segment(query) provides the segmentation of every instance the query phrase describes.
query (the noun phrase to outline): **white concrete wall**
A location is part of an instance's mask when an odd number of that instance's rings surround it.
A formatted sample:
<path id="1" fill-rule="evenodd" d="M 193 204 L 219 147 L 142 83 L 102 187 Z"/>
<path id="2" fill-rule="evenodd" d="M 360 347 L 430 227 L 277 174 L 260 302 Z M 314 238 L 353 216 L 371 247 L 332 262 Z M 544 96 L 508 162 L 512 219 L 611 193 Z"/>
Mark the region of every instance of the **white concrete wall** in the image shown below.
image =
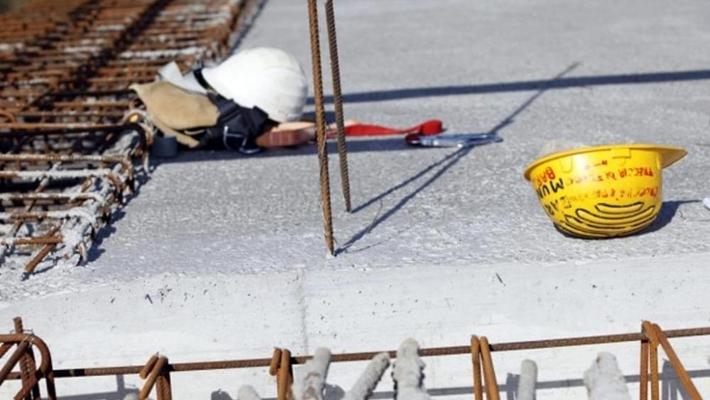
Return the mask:
<path id="1" fill-rule="evenodd" d="M 290 348 L 294 354 L 307 354 L 322 345 L 335 352 L 395 349 L 403 338 L 415 337 L 423 347 L 466 345 L 471 334 L 486 335 L 492 343 L 498 342 L 638 331 L 642 318 L 655 321 L 667 329 L 710 325 L 707 288 L 710 271 L 706 254 L 682 257 L 670 257 L 541 265 L 499 264 L 462 267 L 425 267 L 379 270 L 305 271 L 239 276 L 217 275 L 195 276 L 165 275 L 131 283 L 108 284 L 76 293 L 59 294 L 2 305 L 0 317 L 10 328 L 12 316 L 23 315 L 25 325 L 49 343 L 57 368 L 143 364 L 156 350 L 177 362 L 263 357 L 269 357 L 274 346 Z M 559 399 L 584 396 L 582 376 L 600 350 L 615 353 L 623 373 L 636 380 L 639 356 L 638 343 L 502 353 L 493 353 L 499 385 L 514 379 L 523 358 L 535 359 L 539 368 L 539 399 Z M 176 399 L 206 398 L 220 388 L 235 397 L 240 384 L 253 384 L 262 396 L 274 396 L 274 382 L 265 369 L 174 374 L 173 381 Z M 436 396 L 468 397 L 471 381 L 469 356 L 426 358 L 426 387 Z M 687 368 L 709 376 L 710 337 L 672 340 Z M 58 389 L 63 396 L 105 392 L 116 388 L 115 378 L 89 379 L 60 379 Z M 328 381 L 347 390 L 364 367 L 364 362 L 332 365 Z M 710 393 L 710 378 L 696 379 L 702 393 Z M 378 392 L 393 390 L 388 377 L 379 385 Z M 127 386 L 141 385 L 135 377 L 126 377 Z M 513 384 L 500 390 L 514 392 Z"/>

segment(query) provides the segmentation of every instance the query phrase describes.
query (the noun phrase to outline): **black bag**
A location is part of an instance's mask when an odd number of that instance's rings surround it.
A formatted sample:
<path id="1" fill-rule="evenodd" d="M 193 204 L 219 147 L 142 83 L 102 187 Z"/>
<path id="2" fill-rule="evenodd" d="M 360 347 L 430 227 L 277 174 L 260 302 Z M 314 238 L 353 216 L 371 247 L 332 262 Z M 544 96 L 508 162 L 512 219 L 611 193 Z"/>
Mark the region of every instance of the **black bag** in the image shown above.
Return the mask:
<path id="1" fill-rule="evenodd" d="M 236 150 L 244 154 L 253 154 L 257 153 L 261 150 L 256 143 L 256 138 L 264 133 L 265 126 L 268 121 L 268 115 L 258 107 L 246 108 L 213 92 L 208 92 L 208 96 L 213 103 L 218 107 L 220 115 L 216 125 L 207 129 L 205 134 L 201 142 L 202 146 L 219 144 L 231 150 Z"/>

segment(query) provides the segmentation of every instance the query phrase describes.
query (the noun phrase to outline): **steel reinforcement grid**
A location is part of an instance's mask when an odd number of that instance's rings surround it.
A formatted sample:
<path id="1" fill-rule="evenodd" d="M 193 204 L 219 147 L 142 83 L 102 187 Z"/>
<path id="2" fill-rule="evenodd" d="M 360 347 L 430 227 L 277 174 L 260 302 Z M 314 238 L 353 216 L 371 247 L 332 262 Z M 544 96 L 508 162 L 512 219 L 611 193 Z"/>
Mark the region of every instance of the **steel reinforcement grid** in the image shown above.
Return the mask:
<path id="1" fill-rule="evenodd" d="M 23 279 L 61 263 L 78 264 L 84 260 L 96 234 L 131 195 L 136 185 L 146 179 L 148 171 L 147 156 L 155 128 L 136 111 L 136 97 L 128 85 L 153 81 L 159 68 L 174 60 L 185 70 L 203 61 L 219 60 L 229 53 L 263 0 L 71 0 L 66 1 L 38 0 L 0 16 L 0 134 L 0 266 L 15 269 Z"/>

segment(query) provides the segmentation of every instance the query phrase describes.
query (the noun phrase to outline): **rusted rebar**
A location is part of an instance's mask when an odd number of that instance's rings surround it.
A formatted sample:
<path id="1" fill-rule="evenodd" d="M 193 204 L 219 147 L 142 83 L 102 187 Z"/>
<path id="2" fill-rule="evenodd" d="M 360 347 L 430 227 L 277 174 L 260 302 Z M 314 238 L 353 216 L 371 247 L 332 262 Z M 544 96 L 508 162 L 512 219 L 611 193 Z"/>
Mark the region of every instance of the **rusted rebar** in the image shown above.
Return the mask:
<path id="1" fill-rule="evenodd" d="M 22 341 L 17 344 L 14 352 L 13 352 L 0 370 L 0 382 L 1 382 L 8 378 L 11 372 L 17 364 L 24 356 L 30 345 L 28 341 Z M 23 377 L 22 373 L 18 373 L 21 380 Z"/>
<path id="2" fill-rule="evenodd" d="M 0 384 L 6 379 L 26 379 L 26 371 L 10 372 L 33 345 L 42 354 L 37 376 L 45 378 L 50 399 L 54 399 L 54 377 L 96 376 L 130 374 L 137 374 L 147 380 L 140 392 L 140 398 L 145 399 L 155 386 L 159 400 L 170 400 L 170 372 L 239 368 L 268 367 L 269 373 L 277 378 L 278 400 L 288 400 L 293 379 L 290 365 L 306 363 L 312 356 L 292 356 L 288 350 L 276 348 L 271 358 L 170 364 L 165 356 L 153 355 L 145 365 L 103 368 L 87 368 L 53 371 L 51 364 L 51 357 L 48 349 L 42 340 L 31 334 L 18 333 L 9 335 L 0 335 L 0 357 L 14 345 L 18 346 L 0 372 Z M 644 322 L 642 333 L 635 333 L 490 344 L 486 337 L 472 336 L 470 345 L 421 349 L 421 356 L 439 356 L 469 353 L 472 358 L 474 400 L 483 400 L 483 382 L 485 384 L 486 399 L 493 400 L 499 399 L 496 379 L 491 355 L 491 351 L 511 351 L 573 346 L 639 341 L 642 349 L 641 368 L 641 382 L 647 381 L 650 367 L 653 394 L 658 393 L 658 377 L 657 358 L 652 350 L 649 354 L 652 360 L 650 364 L 645 360 L 643 351 L 659 346 L 665 351 L 683 387 L 693 400 L 702 399 L 667 338 L 710 335 L 710 327 L 663 331 L 656 323 Z M 336 362 L 368 360 L 380 352 L 333 354 L 331 361 Z M 30 388 L 25 385 L 18 395 L 24 396 L 30 393 Z M 392 357 L 396 357 L 396 351 L 387 351 Z M 27 381 L 31 385 L 38 384 L 35 379 Z"/>
<path id="3" fill-rule="evenodd" d="M 317 0 L 308 0 L 308 7 L 313 76 L 315 110 L 316 120 L 316 137 L 318 152 L 320 172 L 320 193 L 324 224 L 324 234 L 327 247 L 331 255 L 335 253 L 333 233 L 331 204 L 330 187 L 330 183 L 328 167 L 328 155 L 326 145 L 326 128 L 323 93 L 320 49 L 318 19 Z"/>
<path id="4" fill-rule="evenodd" d="M 152 356 L 139 374 L 140 374 L 141 378 L 145 379 L 145 383 L 139 392 L 139 400 L 146 400 L 161 376 L 163 376 L 166 372 L 166 367 L 168 364 L 168 359 L 164 356 Z M 157 388 L 158 399 L 163 400 L 164 392 L 167 389 L 164 386 Z"/>
<path id="5" fill-rule="evenodd" d="M 692 400 L 702 400 L 702 397 L 690 378 L 689 374 L 683 365 L 669 341 L 666 333 L 657 324 L 647 321 L 643 321 L 643 332 L 649 340 L 650 344 L 651 375 L 652 395 L 652 400 L 658 400 L 659 396 L 658 380 L 657 349 L 660 345 L 668 357 L 672 367 L 682 386 L 685 390 Z M 647 372 L 642 370 L 642 373 Z"/>
<path id="6" fill-rule="evenodd" d="M 16 354 L 19 360 L 22 356 L 24 351 L 25 352 L 33 346 L 37 349 L 40 355 L 40 365 L 32 375 L 33 379 L 29 385 L 34 385 L 38 379 L 45 378 L 47 400 L 56 400 L 56 392 L 54 382 L 54 374 L 51 356 L 49 349 L 44 341 L 33 334 L 19 333 L 6 335 L 0 335 L 0 343 L 4 344 L 0 349 L 4 349 L 16 345 L 16 350 L 0 372 L 0 385 L 6 379 L 22 379 L 22 373 L 16 373 L 10 372 L 17 362 L 12 360 Z M 15 398 L 19 400 L 31 392 L 32 387 L 24 386 Z"/>
<path id="7" fill-rule="evenodd" d="M 38 370 L 47 381 L 48 387 L 55 377 L 92 376 L 126 374 L 138 374 L 147 381 L 141 391 L 141 398 L 145 398 L 154 386 L 158 388 L 156 392 L 161 400 L 170 400 L 169 376 L 170 372 L 234 368 L 269 367 L 271 374 L 277 376 L 279 399 L 287 399 L 292 382 L 291 363 L 304 363 L 311 356 L 300 356 L 292 357 L 288 350 L 275 349 L 273 357 L 264 359 L 223 361 L 196 363 L 169 364 L 164 356 L 154 356 L 143 366 L 116 367 L 110 368 L 94 368 L 52 371 L 51 366 L 51 359 L 45 344 L 34 335 L 22 334 L 13 335 L 0 335 L 1 350 L 7 351 L 7 344 L 14 344 L 18 346 L 0 373 L 0 383 L 5 379 L 21 379 L 23 373 L 10 373 L 11 368 L 18 363 L 31 345 L 37 347 L 42 355 L 42 362 Z M 469 346 L 461 346 L 421 349 L 422 356 L 446 355 L 470 353 L 473 360 L 474 399 L 478 400 L 482 399 L 482 384 L 485 380 L 486 398 L 493 400 L 498 398 L 495 374 L 490 351 L 502 351 L 528 350 L 555 347 L 639 341 L 643 347 L 646 340 L 662 347 L 668 356 L 682 384 L 693 400 L 701 399 L 667 338 L 706 335 L 710 335 L 710 328 L 700 328 L 663 331 L 655 324 L 645 323 L 643 333 L 570 338 L 490 344 L 484 336 L 480 338 L 473 336 Z M 355 361 L 366 360 L 380 352 L 334 354 L 331 361 Z M 658 374 L 652 374 L 652 382 L 658 382 Z M 641 364 L 643 377 L 644 366 L 649 366 L 642 359 Z M 29 393 L 25 387 L 19 394 L 25 395 Z M 397 353 L 391 350 L 392 357 Z"/>
<path id="8" fill-rule="evenodd" d="M 287 349 L 282 349 L 281 354 L 281 359 L 277 374 L 278 387 L 277 388 L 278 400 L 289 400 L 291 389 L 293 382 L 291 363 L 291 352 Z"/>
<path id="9" fill-rule="evenodd" d="M 531 350 L 604 344 L 640 341 L 647 336 L 641 333 L 626 333 L 624 334 L 592 336 L 517 342 L 490 343 L 489 348 L 491 352 Z M 170 364 L 166 368 L 172 372 L 181 372 L 226 369 L 236 369 L 261 367 L 268 368 L 272 362 L 272 357 L 265 358 L 179 363 Z M 124 374 L 138 374 L 144 366 L 139 364 L 134 366 L 103 367 L 68 369 L 61 369 L 54 371 L 56 377 L 106 376 Z M 423 348 L 420 351 L 421 356 L 448 356 L 470 354 L 471 350 L 471 345 L 458 346 Z M 333 354 L 331 358 L 331 362 L 343 362 L 366 361 L 384 351 L 374 351 L 364 352 Z M 710 335 L 710 327 L 670 330 L 664 331 L 667 338 L 675 338 Z M 296 365 L 302 364 L 313 357 L 309 355 L 290 356 L 291 363 Z M 393 359 L 397 355 L 395 350 L 386 351 Z M 19 375 L 10 374 L 10 379 L 18 379 Z M 0 342 L 4 342 L 3 335 L 0 335 Z"/>
<path id="10" fill-rule="evenodd" d="M 352 208 L 351 203 L 351 198 L 346 138 L 344 128 L 344 121 L 342 95 L 340 72 L 337 37 L 334 8 L 334 0 L 326 0 L 325 4 L 326 22 L 328 34 L 328 38 L 331 70 L 333 87 L 333 99 L 336 127 L 336 146 L 339 157 L 341 183 L 341 187 L 345 203 L 346 212 L 350 212 Z"/>
<path id="11" fill-rule="evenodd" d="M 490 351 L 490 347 L 487 338 L 484 336 L 479 339 L 480 343 L 479 347 L 483 370 L 483 377 L 485 382 L 486 394 L 487 400 L 499 400 L 499 394 L 497 382 L 492 360 Z"/>
<path id="12" fill-rule="evenodd" d="M 639 387 L 639 400 L 648 400 L 648 385 L 649 359 L 649 354 L 650 345 L 648 339 L 643 339 L 642 337 L 640 347 L 640 364 Z"/>
<path id="13" fill-rule="evenodd" d="M 31 347 L 29 347 L 25 355 L 20 361 L 22 384 L 23 388 L 29 388 L 29 393 L 23 398 L 26 400 L 40 400 L 40 390 L 34 375 L 36 367 L 34 354 Z M 16 334 L 23 334 L 24 332 L 23 323 L 21 317 L 15 317 L 13 320 Z"/>
<path id="14" fill-rule="evenodd" d="M 92 189 L 85 195 L 70 196 L 54 188 L 46 192 L 42 184 L 32 187 L 30 175 L 35 174 L 44 182 L 49 182 L 45 172 L 62 162 L 74 170 L 96 169 L 92 162 L 97 161 L 103 164 L 110 160 L 89 159 L 110 150 L 124 157 L 122 170 L 106 178 L 125 187 L 112 196 L 113 205 L 95 208 L 102 218 L 122 201 L 124 188 L 129 193 L 134 181 L 133 165 L 147 165 L 146 155 L 152 128 L 124 122 L 124 113 L 134 105 L 135 93 L 127 89 L 131 83 L 152 81 L 159 69 L 167 62 L 176 61 L 181 68 L 194 66 L 198 60 L 208 60 L 224 53 L 234 43 L 244 12 L 262 0 L 246 0 L 237 4 L 227 0 L 214 0 L 197 4 L 183 0 L 68 0 L 63 2 L 35 0 L 13 13 L 1 16 L 0 49 L 0 147 L 5 156 L 32 155 L 46 158 L 0 161 L 4 180 L 25 176 L 28 180 L 8 182 L 21 192 L 4 193 L 1 200 L 6 209 L 17 207 L 14 202 L 21 201 L 28 212 L 38 205 L 56 212 L 99 202 Z M 31 232 L 43 232 L 43 219 L 17 219 L 0 237 L 4 254 L 14 254 L 15 246 L 37 246 L 29 266 L 37 264 L 62 237 L 19 237 L 20 227 L 25 225 Z M 120 139 L 137 133 L 139 139 L 123 149 L 113 148 Z M 71 180 L 65 170 L 53 175 L 55 179 L 62 175 L 62 191 L 71 192 Z M 96 186 L 101 186 L 102 177 L 97 177 Z"/>
<path id="15" fill-rule="evenodd" d="M 46 257 L 54 250 L 57 245 L 53 243 L 51 244 L 47 244 L 42 247 L 40 251 L 36 253 L 33 257 L 25 266 L 24 271 L 21 277 L 22 280 L 26 280 L 29 276 L 29 275 L 33 273 L 36 268 L 41 262 Z"/>
<path id="16" fill-rule="evenodd" d="M 471 343 L 470 350 L 472 361 L 472 369 L 473 379 L 472 377 L 473 384 L 474 400 L 483 400 L 483 393 L 482 389 L 483 385 L 482 380 L 481 357 L 480 346 L 480 341 L 477 336 L 471 336 Z"/>

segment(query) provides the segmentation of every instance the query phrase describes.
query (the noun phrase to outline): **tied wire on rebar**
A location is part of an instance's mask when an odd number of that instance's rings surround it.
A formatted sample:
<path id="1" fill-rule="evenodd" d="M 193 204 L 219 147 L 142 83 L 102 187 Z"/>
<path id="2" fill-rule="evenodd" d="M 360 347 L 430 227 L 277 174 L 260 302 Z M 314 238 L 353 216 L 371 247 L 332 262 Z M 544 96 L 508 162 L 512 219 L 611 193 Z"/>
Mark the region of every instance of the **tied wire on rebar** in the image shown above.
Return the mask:
<path id="1" fill-rule="evenodd" d="M 351 199 L 349 173 L 347 155 L 347 146 L 345 137 L 342 95 L 338 49 L 333 0 L 327 0 L 325 3 L 326 21 L 328 36 L 330 60 L 332 74 L 333 92 L 333 98 L 336 128 L 336 143 L 340 166 L 341 186 L 347 212 L 351 212 Z"/>
<path id="2" fill-rule="evenodd" d="M 314 93 L 314 97 L 316 121 L 316 137 L 318 152 L 320 172 L 320 184 L 321 204 L 323 213 L 324 225 L 324 234 L 327 247 L 331 255 L 335 253 L 334 245 L 331 204 L 330 187 L 328 164 L 328 157 L 326 145 L 326 133 L 324 103 L 322 81 L 321 61 L 319 36 L 317 0 L 308 0 L 308 7 L 313 77 Z"/>

